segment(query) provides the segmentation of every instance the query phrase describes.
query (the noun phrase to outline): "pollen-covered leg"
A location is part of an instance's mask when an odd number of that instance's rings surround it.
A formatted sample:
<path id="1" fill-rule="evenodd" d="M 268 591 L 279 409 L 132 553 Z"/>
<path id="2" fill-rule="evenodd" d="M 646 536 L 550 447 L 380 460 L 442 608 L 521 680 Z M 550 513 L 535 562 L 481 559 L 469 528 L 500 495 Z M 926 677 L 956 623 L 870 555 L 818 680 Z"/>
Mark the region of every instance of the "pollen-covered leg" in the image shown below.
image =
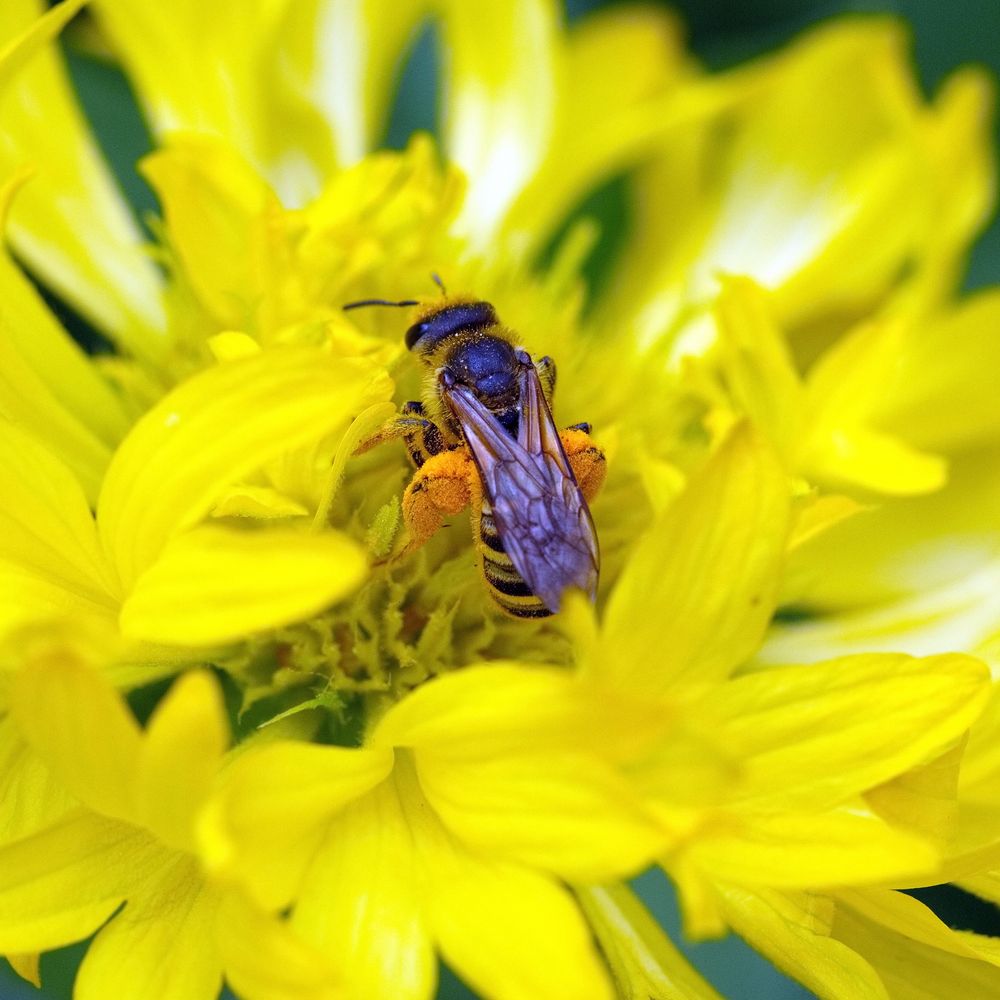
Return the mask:
<path id="1" fill-rule="evenodd" d="M 412 401 L 404 404 L 399 415 L 391 420 L 376 433 L 359 444 L 353 454 L 358 455 L 389 441 L 402 438 L 414 466 L 419 469 L 430 457 L 443 451 L 445 446 L 441 432 L 434 422 L 424 416 L 423 403 Z"/>
<path id="2" fill-rule="evenodd" d="M 592 440 L 589 434 L 589 424 L 580 424 L 560 431 L 560 438 L 575 478 L 585 499 L 590 502 L 598 495 L 606 476 L 606 459 L 604 453 Z"/>
<path id="3" fill-rule="evenodd" d="M 460 513 L 472 500 L 477 499 L 480 491 L 478 472 L 468 452 L 463 449 L 453 449 L 429 457 L 420 467 L 404 493 L 402 501 L 402 512 L 409 539 L 399 555 L 408 554 L 426 543 L 441 526 L 446 518 Z"/>

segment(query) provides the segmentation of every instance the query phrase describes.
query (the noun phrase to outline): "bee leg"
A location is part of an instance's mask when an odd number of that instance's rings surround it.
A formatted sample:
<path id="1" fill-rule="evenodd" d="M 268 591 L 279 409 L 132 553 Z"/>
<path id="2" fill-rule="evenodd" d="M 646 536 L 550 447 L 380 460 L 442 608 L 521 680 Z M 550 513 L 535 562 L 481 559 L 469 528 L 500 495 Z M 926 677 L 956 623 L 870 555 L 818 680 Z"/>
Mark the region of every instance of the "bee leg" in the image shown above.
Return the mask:
<path id="1" fill-rule="evenodd" d="M 556 365 L 552 358 L 548 356 L 544 356 L 535 361 L 535 367 L 539 377 L 546 402 L 551 410 L 553 399 L 556 380 Z"/>
<path id="2" fill-rule="evenodd" d="M 437 532 L 446 518 L 460 513 L 480 492 L 478 472 L 468 452 L 463 448 L 456 448 L 430 456 L 418 469 L 403 495 L 402 512 L 409 539 L 396 557 L 408 554 L 422 546 Z"/>
<path id="3" fill-rule="evenodd" d="M 430 420 L 423 416 L 424 410 L 422 402 L 411 401 L 404 404 L 399 415 L 395 417 L 373 435 L 361 442 L 353 453 L 359 455 L 379 445 L 399 438 L 403 439 L 412 462 L 418 470 L 428 458 L 444 450 L 444 440 L 438 427 Z"/>
<path id="4" fill-rule="evenodd" d="M 404 441 L 411 460 L 416 468 L 420 469 L 429 458 L 445 451 L 445 443 L 440 430 L 434 422 L 424 416 L 424 405 L 417 401 L 410 401 L 403 405 L 401 420 L 419 421 L 419 425 L 411 425 L 403 434 Z"/>
<path id="5" fill-rule="evenodd" d="M 589 433 L 590 428 L 588 424 L 577 424 L 560 432 L 560 439 L 575 478 L 585 499 L 589 502 L 595 498 L 603 485 L 606 475 L 606 459 L 604 453 L 592 440 Z"/>

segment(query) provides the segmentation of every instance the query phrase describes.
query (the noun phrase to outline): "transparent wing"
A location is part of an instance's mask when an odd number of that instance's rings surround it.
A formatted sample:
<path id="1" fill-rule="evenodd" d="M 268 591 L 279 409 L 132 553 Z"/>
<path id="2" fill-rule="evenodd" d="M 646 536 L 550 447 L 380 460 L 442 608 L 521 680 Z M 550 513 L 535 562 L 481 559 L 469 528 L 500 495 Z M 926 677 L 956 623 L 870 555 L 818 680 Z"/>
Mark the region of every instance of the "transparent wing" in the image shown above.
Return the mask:
<path id="1" fill-rule="evenodd" d="M 594 599 L 598 580 L 599 554 L 597 536 L 589 510 L 574 478 L 531 360 L 521 365 L 519 380 L 521 410 L 517 440 L 512 438 L 483 403 L 464 385 L 441 386 L 442 395 L 457 416 L 480 474 L 503 546 L 519 574 L 551 611 L 558 611 L 565 588 L 578 587 Z"/>

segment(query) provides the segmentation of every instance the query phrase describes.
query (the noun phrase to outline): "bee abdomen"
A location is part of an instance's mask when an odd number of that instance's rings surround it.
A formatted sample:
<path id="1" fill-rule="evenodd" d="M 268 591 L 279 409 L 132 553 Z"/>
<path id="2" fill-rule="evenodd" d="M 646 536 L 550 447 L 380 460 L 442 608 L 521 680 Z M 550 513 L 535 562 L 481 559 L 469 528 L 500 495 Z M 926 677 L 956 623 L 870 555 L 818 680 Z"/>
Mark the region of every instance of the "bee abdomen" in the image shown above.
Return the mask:
<path id="1" fill-rule="evenodd" d="M 484 504 L 480 519 L 480 537 L 484 576 L 492 598 L 506 613 L 519 618 L 541 618 L 550 616 L 551 612 L 534 593 L 515 568 L 505 551 L 502 540 L 498 534 L 492 513 Z"/>

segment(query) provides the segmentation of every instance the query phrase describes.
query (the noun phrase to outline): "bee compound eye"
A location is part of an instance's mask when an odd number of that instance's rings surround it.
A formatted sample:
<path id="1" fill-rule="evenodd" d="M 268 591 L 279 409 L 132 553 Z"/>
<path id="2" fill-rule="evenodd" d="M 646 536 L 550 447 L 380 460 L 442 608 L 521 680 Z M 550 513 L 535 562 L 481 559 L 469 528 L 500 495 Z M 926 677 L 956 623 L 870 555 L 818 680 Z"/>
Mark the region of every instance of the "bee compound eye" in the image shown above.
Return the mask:
<path id="1" fill-rule="evenodd" d="M 429 325 L 425 322 L 421 322 L 413 325 L 408 329 L 405 335 L 405 344 L 408 350 L 412 350 L 416 343 L 429 329 Z"/>

